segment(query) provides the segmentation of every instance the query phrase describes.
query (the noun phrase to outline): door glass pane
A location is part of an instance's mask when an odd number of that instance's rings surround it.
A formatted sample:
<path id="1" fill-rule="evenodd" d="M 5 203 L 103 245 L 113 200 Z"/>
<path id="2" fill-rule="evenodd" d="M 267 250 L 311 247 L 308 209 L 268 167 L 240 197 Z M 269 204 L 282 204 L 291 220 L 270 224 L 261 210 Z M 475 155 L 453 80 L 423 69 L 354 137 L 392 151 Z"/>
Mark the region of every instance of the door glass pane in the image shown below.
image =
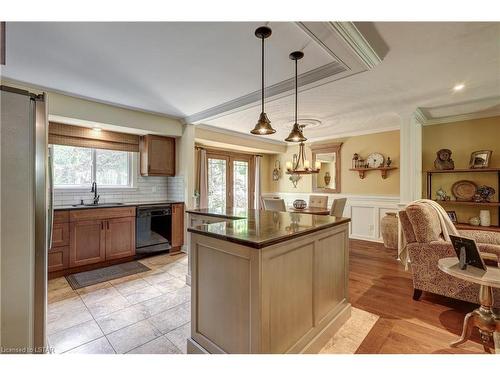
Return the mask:
<path id="1" fill-rule="evenodd" d="M 208 158 L 208 207 L 214 209 L 222 209 L 226 207 L 226 171 L 227 169 L 226 160 Z"/>
<path id="2" fill-rule="evenodd" d="M 96 149 L 96 181 L 98 185 L 111 186 L 129 186 L 129 157 L 128 152 Z"/>
<path id="3" fill-rule="evenodd" d="M 233 168 L 233 187 L 234 207 L 241 208 L 248 208 L 249 185 L 248 166 L 248 162 L 244 161 L 234 161 Z"/>

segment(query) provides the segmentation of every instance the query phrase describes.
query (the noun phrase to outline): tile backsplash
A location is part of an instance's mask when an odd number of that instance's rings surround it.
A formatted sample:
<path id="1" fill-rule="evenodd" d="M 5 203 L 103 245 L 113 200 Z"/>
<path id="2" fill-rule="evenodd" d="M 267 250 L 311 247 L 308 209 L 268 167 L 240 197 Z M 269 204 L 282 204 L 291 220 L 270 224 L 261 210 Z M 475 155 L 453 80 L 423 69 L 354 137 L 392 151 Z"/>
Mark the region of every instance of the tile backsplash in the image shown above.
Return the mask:
<path id="1" fill-rule="evenodd" d="M 100 190 L 98 185 L 98 193 L 100 196 L 100 202 L 104 203 L 109 202 L 121 202 L 125 203 L 132 202 L 146 202 L 167 200 L 175 200 L 184 201 L 184 180 L 182 176 L 170 177 L 146 177 L 138 176 L 136 187 L 132 189 L 126 189 L 122 191 L 115 189 L 110 191 Z M 91 203 L 93 198 L 93 193 L 90 192 L 90 185 L 87 192 L 64 190 L 55 190 L 54 195 L 54 206 L 65 206 L 79 203 L 82 198 L 85 203 Z"/>

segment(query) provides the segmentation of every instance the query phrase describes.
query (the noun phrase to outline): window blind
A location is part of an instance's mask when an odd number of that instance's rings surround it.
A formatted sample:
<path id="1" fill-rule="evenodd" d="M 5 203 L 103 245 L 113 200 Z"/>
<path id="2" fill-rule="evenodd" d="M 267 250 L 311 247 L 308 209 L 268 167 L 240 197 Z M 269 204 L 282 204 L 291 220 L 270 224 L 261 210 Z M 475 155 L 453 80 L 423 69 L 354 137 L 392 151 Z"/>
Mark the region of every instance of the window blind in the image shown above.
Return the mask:
<path id="1" fill-rule="evenodd" d="M 49 122 L 49 144 L 53 144 L 80 147 L 94 148 L 120 151 L 139 152 L 139 135 L 116 132 L 103 130 L 97 131 L 91 128 L 76 126 L 53 122 Z"/>

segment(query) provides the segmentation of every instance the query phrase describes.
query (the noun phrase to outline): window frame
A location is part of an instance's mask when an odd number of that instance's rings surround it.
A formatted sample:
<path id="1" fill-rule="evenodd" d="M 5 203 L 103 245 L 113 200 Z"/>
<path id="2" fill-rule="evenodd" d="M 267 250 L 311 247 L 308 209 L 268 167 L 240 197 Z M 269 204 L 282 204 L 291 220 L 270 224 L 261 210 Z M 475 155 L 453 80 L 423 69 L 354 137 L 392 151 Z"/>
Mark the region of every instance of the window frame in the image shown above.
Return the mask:
<path id="1" fill-rule="evenodd" d="M 126 190 L 133 191 L 137 190 L 138 166 L 138 159 L 137 152 L 125 151 L 119 151 L 122 152 L 127 152 L 128 156 L 128 184 L 123 186 L 107 185 L 98 185 L 98 190 L 101 191 L 111 192 L 115 191 L 119 192 L 128 191 Z M 91 190 L 91 185 L 55 185 L 54 183 L 53 190 L 57 192 L 87 192 Z M 96 152 L 97 148 L 90 148 L 92 151 L 92 160 L 91 171 L 92 181 L 95 181 L 96 177 Z M 74 148 L 79 146 L 70 146 Z M 112 152 L 117 150 L 108 150 Z M 54 145 L 50 145 L 52 148 Z M 51 152 L 54 152 L 53 148 Z"/>
<path id="2" fill-rule="evenodd" d="M 208 159 L 213 159 L 226 160 L 227 165 L 226 172 L 226 208 L 231 208 L 234 202 L 233 203 L 234 195 L 233 197 L 234 182 L 233 177 L 234 161 L 243 161 L 248 163 L 248 169 L 249 173 L 248 178 L 248 208 L 251 209 L 254 207 L 255 191 L 255 178 L 254 155 L 250 154 L 237 153 L 223 150 L 210 149 L 206 149 L 207 167 L 208 172 Z"/>

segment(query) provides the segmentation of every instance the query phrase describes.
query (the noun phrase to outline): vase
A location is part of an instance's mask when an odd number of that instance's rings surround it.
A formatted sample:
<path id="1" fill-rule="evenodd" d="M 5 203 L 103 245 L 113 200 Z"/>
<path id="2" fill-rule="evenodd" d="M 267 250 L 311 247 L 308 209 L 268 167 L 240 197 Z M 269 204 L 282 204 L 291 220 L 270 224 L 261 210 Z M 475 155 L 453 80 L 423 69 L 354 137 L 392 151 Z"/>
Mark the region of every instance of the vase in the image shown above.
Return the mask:
<path id="1" fill-rule="evenodd" d="M 488 210 L 480 210 L 480 216 L 479 214 L 480 220 L 480 225 L 485 227 L 489 227 L 491 224 L 491 220 L 490 211 Z"/>
<path id="2" fill-rule="evenodd" d="M 395 212 L 387 212 L 385 216 L 381 220 L 381 232 L 384 244 L 385 247 L 391 249 L 398 249 L 398 220 Z"/>

